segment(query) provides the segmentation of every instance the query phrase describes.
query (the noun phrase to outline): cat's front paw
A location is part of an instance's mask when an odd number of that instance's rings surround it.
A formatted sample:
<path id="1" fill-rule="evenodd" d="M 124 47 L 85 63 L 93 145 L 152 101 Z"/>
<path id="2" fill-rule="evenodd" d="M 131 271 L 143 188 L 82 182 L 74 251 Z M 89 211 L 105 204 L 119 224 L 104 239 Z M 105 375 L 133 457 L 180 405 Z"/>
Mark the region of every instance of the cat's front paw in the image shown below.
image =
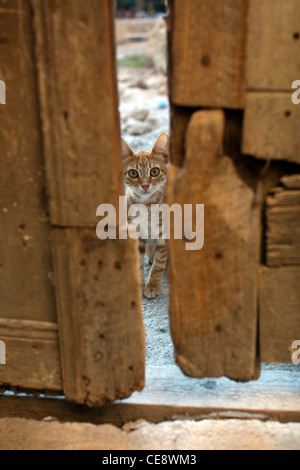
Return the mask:
<path id="1" fill-rule="evenodd" d="M 161 293 L 161 286 L 150 285 L 148 284 L 144 292 L 145 297 L 149 299 L 153 299 L 160 295 Z"/>

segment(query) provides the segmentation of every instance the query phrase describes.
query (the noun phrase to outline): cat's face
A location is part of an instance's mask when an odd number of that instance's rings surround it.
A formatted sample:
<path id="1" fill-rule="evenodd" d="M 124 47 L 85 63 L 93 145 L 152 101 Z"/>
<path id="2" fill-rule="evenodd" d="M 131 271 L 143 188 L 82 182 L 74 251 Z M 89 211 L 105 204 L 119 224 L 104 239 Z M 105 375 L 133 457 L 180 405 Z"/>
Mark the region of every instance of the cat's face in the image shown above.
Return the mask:
<path id="1" fill-rule="evenodd" d="M 127 143 L 122 138 L 122 163 L 124 182 L 131 190 L 135 195 L 143 199 L 146 199 L 154 195 L 155 193 L 164 191 L 167 179 L 167 169 L 169 162 L 169 139 L 167 134 L 162 134 L 157 141 L 151 152 L 142 151 L 137 153 L 134 153 Z"/>

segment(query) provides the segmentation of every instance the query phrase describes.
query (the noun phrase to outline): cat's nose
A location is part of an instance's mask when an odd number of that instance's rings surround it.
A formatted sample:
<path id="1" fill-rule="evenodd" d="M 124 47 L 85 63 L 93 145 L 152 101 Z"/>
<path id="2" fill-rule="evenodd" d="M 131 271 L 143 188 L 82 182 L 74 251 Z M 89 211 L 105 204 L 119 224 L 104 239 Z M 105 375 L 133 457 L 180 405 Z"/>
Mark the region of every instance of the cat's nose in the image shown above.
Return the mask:
<path id="1" fill-rule="evenodd" d="M 140 186 L 145 190 L 143 191 L 147 192 L 150 186 L 149 184 L 144 184 Z"/>

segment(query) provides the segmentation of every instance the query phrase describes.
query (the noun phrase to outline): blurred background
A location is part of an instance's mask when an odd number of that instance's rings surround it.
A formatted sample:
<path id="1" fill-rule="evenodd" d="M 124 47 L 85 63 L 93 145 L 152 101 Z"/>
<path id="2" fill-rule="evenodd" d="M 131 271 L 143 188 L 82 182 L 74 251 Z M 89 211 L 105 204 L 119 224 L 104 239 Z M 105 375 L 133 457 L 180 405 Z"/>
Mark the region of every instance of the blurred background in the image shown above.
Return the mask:
<path id="1" fill-rule="evenodd" d="M 165 132 L 169 133 L 169 111 L 167 65 L 167 28 L 165 15 L 167 10 L 165 1 L 155 0 L 151 1 L 139 0 L 118 0 L 116 4 L 116 33 L 119 95 L 122 137 L 131 145 L 134 150 L 150 150 L 161 133 Z"/>
<path id="2" fill-rule="evenodd" d="M 157 16 L 159 17 L 161 14 L 166 12 L 166 0 L 116 0 L 116 10 L 118 18 L 145 18 Z"/>

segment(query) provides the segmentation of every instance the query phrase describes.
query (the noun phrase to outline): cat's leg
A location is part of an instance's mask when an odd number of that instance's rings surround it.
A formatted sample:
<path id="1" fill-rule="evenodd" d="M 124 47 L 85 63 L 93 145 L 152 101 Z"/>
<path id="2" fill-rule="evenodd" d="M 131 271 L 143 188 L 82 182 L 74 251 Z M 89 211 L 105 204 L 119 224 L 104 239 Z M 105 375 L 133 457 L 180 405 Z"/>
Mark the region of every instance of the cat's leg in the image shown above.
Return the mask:
<path id="1" fill-rule="evenodd" d="M 146 241 L 142 240 L 140 240 L 139 243 L 140 261 L 140 271 L 141 287 L 143 291 L 145 287 L 145 279 L 144 262 L 146 250 Z"/>
<path id="2" fill-rule="evenodd" d="M 152 242 L 151 243 L 151 239 L 150 241 L 148 241 L 146 248 L 146 259 L 148 263 L 149 264 L 153 264 L 154 262 L 156 247 L 156 243 Z"/>
<path id="3" fill-rule="evenodd" d="M 156 252 L 153 265 L 150 273 L 149 280 L 146 287 L 144 294 L 147 298 L 154 298 L 158 296 L 161 292 L 161 285 L 164 274 L 166 267 L 168 256 L 168 251 L 167 242 L 164 240 L 160 240 L 156 248 Z"/>

